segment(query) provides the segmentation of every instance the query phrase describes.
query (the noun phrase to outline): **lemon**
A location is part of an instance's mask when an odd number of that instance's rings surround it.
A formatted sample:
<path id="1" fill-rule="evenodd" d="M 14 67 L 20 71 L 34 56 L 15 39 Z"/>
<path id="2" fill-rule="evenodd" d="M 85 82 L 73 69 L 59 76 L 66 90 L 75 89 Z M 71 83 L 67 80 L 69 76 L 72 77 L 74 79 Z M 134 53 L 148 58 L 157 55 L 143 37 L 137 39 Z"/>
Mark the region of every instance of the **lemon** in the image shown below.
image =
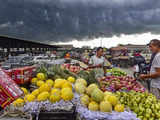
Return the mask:
<path id="1" fill-rule="evenodd" d="M 40 93 L 45 91 L 49 92 L 51 88 L 47 83 L 45 83 L 41 85 L 39 89 L 39 91 Z"/>
<path id="2" fill-rule="evenodd" d="M 37 76 L 38 79 L 41 80 L 45 80 L 45 74 L 43 73 L 38 73 Z"/>
<path id="3" fill-rule="evenodd" d="M 50 79 L 49 79 L 45 81 L 47 82 L 46 83 L 51 87 L 54 85 L 54 81 Z"/>
<path id="4" fill-rule="evenodd" d="M 36 90 L 32 91 L 31 95 L 32 93 L 32 95 L 37 96 L 39 93 L 39 89 L 34 89 Z"/>
<path id="5" fill-rule="evenodd" d="M 76 82 L 75 81 L 75 78 L 71 76 L 70 77 L 69 76 L 67 80 L 72 83 Z"/>
<path id="6" fill-rule="evenodd" d="M 37 101 L 40 101 L 38 102 L 42 101 L 46 101 L 49 97 L 49 93 L 47 92 L 43 92 L 39 94 L 37 98 Z"/>
<path id="7" fill-rule="evenodd" d="M 38 80 L 36 84 L 39 88 L 43 83 L 44 85 L 44 81 L 40 80 L 39 81 Z"/>
<path id="8" fill-rule="evenodd" d="M 24 97 L 24 98 L 26 102 L 33 102 L 35 100 L 35 96 L 31 94 L 29 94 Z"/>
<path id="9" fill-rule="evenodd" d="M 26 96 L 28 94 L 28 90 L 26 88 L 22 87 L 21 88 L 21 89 L 24 93 Z"/>
<path id="10" fill-rule="evenodd" d="M 31 82 L 32 84 L 36 84 L 38 80 L 35 76 L 34 78 L 32 78 Z"/>

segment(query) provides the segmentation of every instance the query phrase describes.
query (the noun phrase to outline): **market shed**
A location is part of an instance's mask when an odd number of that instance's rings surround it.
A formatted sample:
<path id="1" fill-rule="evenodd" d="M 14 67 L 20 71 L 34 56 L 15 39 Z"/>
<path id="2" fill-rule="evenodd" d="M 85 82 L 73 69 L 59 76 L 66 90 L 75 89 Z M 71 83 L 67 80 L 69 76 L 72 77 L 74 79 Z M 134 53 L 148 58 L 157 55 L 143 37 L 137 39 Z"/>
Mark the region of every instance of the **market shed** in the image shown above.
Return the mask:
<path id="1" fill-rule="evenodd" d="M 16 51 L 37 51 L 35 50 L 40 51 L 50 51 L 57 50 L 58 47 L 59 49 L 59 47 L 55 45 L 51 45 L 37 42 L 33 42 L 33 41 L 26 40 L 15 38 L 4 36 L 0 36 L 0 45 L 1 51 L 7 51 L 5 52 Z"/>

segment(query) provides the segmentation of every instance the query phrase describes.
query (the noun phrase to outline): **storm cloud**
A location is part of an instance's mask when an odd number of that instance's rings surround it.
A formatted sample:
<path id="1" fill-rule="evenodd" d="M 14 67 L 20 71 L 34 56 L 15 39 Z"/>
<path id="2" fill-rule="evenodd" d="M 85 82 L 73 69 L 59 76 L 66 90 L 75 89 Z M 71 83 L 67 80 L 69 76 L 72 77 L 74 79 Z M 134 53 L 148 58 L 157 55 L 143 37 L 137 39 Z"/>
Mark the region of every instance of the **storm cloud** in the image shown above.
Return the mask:
<path id="1" fill-rule="evenodd" d="M 111 37 L 114 35 L 120 36 L 122 34 L 139 34 L 147 32 L 150 32 L 154 34 L 160 34 L 160 0 L 0 0 L 0 34 L 5 35 L 21 38 L 29 40 L 35 40 L 43 42 L 60 41 L 70 41 L 74 39 L 82 40 L 91 39 L 95 37 Z"/>

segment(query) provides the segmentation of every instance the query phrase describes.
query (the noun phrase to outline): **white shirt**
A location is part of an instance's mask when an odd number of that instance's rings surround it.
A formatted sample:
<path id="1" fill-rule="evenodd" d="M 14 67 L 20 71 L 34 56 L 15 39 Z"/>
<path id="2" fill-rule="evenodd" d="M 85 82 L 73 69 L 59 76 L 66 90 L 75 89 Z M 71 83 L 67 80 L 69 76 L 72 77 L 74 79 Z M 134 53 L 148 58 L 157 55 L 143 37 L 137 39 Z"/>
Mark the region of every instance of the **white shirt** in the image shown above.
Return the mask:
<path id="1" fill-rule="evenodd" d="M 150 73 L 152 74 L 156 73 L 156 68 L 160 68 L 160 53 L 157 53 L 154 59 L 153 60 L 151 67 Z M 160 77 L 156 78 L 151 80 L 151 86 L 155 88 L 159 88 L 160 90 Z"/>
<path id="2" fill-rule="evenodd" d="M 89 62 L 89 64 L 94 65 L 92 66 L 100 65 L 98 64 L 104 65 L 105 61 L 105 59 L 102 55 L 100 58 L 95 55 L 93 56 L 92 56 Z"/>
<path id="3" fill-rule="evenodd" d="M 91 57 L 89 63 L 90 64 L 94 66 L 101 64 L 103 66 L 107 66 L 106 62 L 107 64 L 107 60 L 102 56 L 100 58 L 95 55 Z M 96 68 L 94 69 L 96 73 L 96 78 L 103 77 L 104 76 L 104 72 L 103 68 Z M 108 61 L 108 63 L 109 63 L 109 62 Z"/>

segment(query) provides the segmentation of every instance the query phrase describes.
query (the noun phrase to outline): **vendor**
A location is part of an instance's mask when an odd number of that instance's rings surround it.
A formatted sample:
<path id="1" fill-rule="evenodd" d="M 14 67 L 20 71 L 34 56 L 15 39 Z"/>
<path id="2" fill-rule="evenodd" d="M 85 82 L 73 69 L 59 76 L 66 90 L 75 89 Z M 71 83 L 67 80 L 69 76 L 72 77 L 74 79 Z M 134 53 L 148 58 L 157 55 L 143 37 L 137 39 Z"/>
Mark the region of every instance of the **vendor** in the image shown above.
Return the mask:
<path id="1" fill-rule="evenodd" d="M 149 47 L 153 54 L 155 54 L 155 55 L 152 61 L 151 66 L 150 73 L 148 74 L 142 74 L 140 75 L 140 79 L 146 79 L 144 80 L 151 79 L 151 91 L 159 100 L 160 98 L 160 41 L 156 39 L 155 39 L 151 41 L 149 45 Z"/>
<path id="2" fill-rule="evenodd" d="M 104 48 L 100 47 L 98 49 L 97 47 L 96 54 L 97 55 L 92 56 L 90 59 L 89 64 L 89 68 L 95 69 L 96 71 L 96 76 L 97 78 L 102 77 L 106 75 L 106 67 L 109 66 L 110 66 L 110 64 L 103 56 L 103 49 Z"/>

